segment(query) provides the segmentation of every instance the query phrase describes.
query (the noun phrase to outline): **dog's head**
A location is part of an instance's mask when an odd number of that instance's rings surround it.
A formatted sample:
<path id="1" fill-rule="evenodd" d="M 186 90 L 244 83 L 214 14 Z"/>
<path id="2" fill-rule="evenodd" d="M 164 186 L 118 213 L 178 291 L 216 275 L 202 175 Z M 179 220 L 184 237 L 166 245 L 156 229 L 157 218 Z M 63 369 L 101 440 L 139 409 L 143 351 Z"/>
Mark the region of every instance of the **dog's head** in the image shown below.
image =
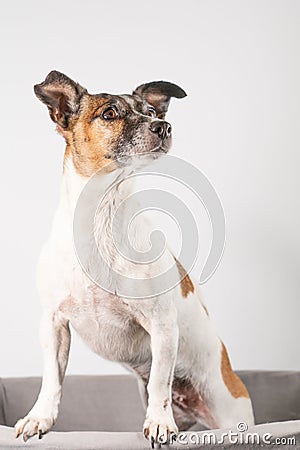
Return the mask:
<path id="1" fill-rule="evenodd" d="M 171 97 L 182 98 L 186 96 L 185 91 L 173 83 L 162 81 L 151 82 L 142 85 L 135 89 L 132 95 L 89 94 L 87 90 L 60 72 L 51 71 L 43 83 L 34 86 L 35 93 L 40 100 L 47 105 L 51 118 L 57 125 L 57 130 L 66 138 L 67 146 L 65 158 L 72 157 L 75 168 L 82 176 L 90 176 L 106 165 L 113 159 L 120 157 L 149 153 L 165 153 L 169 150 L 171 143 L 171 126 L 165 119 Z"/>

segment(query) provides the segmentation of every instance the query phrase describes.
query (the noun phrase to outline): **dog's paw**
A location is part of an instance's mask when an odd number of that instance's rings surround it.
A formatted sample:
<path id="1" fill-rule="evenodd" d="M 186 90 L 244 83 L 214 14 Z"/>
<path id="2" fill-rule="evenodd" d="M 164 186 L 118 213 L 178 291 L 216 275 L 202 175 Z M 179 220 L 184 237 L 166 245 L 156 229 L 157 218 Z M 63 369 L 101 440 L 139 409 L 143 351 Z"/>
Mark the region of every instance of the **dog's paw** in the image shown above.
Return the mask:
<path id="1" fill-rule="evenodd" d="M 147 415 L 143 428 L 145 438 L 149 440 L 153 449 L 156 444 L 162 444 L 173 443 L 176 439 L 178 433 L 178 429 L 173 418 L 173 414 L 168 414 L 164 412 L 154 416 L 150 415 Z"/>
<path id="2" fill-rule="evenodd" d="M 25 443 L 28 439 L 28 438 L 36 434 L 37 434 L 39 439 L 41 439 L 42 435 L 48 431 L 52 427 L 54 423 L 54 418 L 40 418 L 30 415 L 29 415 L 17 421 L 15 425 L 16 438 L 18 438 L 21 434 Z"/>

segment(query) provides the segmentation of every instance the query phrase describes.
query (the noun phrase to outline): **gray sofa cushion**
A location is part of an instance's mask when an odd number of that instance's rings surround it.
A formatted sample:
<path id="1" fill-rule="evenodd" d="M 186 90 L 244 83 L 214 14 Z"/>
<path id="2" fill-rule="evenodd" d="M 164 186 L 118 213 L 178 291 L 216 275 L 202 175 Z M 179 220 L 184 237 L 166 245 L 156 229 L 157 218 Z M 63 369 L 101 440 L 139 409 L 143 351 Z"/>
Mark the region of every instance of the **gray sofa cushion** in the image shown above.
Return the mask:
<path id="1" fill-rule="evenodd" d="M 149 444 L 144 438 L 141 432 L 144 415 L 144 409 L 140 400 L 136 382 L 132 376 L 68 376 L 65 381 L 59 417 L 54 429 L 39 441 L 35 436 L 25 444 L 21 439 L 15 440 L 13 426 L 17 419 L 25 415 L 33 405 L 38 394 L 41 382 L 40 378 L 10 378 L 0 380 L 0 425 L 0 449 L 25 448 L 62 449 L 94 449 L 105 450 L 132 449 L 149 449 Z M 257 423 L 265 423 L 252 428 L 258 434 L 271 433 L 273 438 L 294 437 L 298 440 L 298 445 L 277 445 L 273 448 L 300 449 L 300 419 L 300 404 L 300 373 L 295 372 L 248 371 L 238 372 L 247 386 L 252 398 Z M 205 449 L 239 448 L 225 439 L 224 443 L 217 442 L 210 446 L 205 444 Z M 171 449 L 203 449 L 203 445 L 188 444 L 175 444 Z M 246 449 L 261 448 L 265 446 L 260 442 L 257 447 L 253 444 L 242 446 Z M 226 430 L 216 430 L 216 437 L 220 436 Z M 203 433 L 197 433 L 201 442 Z M 199 430 L 199 425 L 193 428 Z M 269 444 L 265 448 L 271 448 Z"/>
<path id="2" fill-rule="evenodd" d="M 300 419 L 300 372 L 294 371 L 236 371 L 244 382 L 248 389 L 252 400 L 256 424 Z"/>
<path id="3" fill-rule="evenodd" d="M 16 449 L 65 450 L 149 450 L 149 442 L 146 441 L 142 433 L 132 432 L 48 432 L 40 441 L 35 436 L 25 443 L 20 439 L 16 440 L 14 437 L 14 430 L 8 427 L 0 426 L 0 450 Z M 248 432 L 255 433 L 260 440 L 241 445 L 233 443 L 227 438 L 223 440 L 222 435 L 226 430 L 214 430 L 215 441 L 208 443 L 205 432 L 187 432 L 187 438 L 183 439 L 182 443 L 178 442 L 168 447 L 162 446 L 161 449 L 180 450 L 222 450 L 226 449 L 239 450 L 249 450 L 265 448 L 279 450 L 299 450 L 300 446 L 300 421 L 290 421 L 288 422 L 281 422 L 259 425 L 249 428 Z M 266 434 L 271 435 L 271 442 L 274 444 L 264 444 L 263 439 Z M 292 443 L 288 443 L 287 439 L 293 439 Z M 282 441 L 276 443 L 275 439 L 279 439 Z M 198 438 L 198 443 L 195 444 L 195 438 Z"/>
<path id="4" fill-rule="evenodd" d="M 6 399 L 6 395 L 3 383 L 1 379 L 0 380 L 0 424 L 7 424 L 5 413 L 5 404 L 7 404 Z"/>
<path id="5" fill-rule="evenodd" d="M 66 376 L 63 387 L 63 395 L 58 419 L 53 429 L 57 431 L 141 431 L 144 418 L 144 411 L 139 396 L 136 380 L 131 376 Z M 11 378 L 3 380 L 5 389 L 6 397 L 10 401 L 5 401 L 4 408 L 6 421 L 1 423 L 12 427 L 19 418 L 27 414 L 33 405 L 38 395 L 41 384 L 41 379 L 37 377 L 29 378 Z"/>

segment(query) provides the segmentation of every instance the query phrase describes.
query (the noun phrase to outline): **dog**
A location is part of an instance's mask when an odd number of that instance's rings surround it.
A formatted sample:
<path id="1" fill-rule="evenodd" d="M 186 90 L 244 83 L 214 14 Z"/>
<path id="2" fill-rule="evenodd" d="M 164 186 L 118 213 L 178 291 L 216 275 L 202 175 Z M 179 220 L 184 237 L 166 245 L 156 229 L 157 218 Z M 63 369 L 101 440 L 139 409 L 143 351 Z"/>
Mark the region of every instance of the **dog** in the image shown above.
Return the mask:
<path id="1" fill-rule="evenodd" d="M 79 195 L 89 179 L 99 172 L 99 188 L 103 193 L 124 168 L 117 163 L 120 156 L 147 154 L 164 155 L 171 147 L 172 127 L 165 119 L 171 98 L 183 98 L 187 94 L 178 86 L 169 82 L 157 81 L 144 84 L 135 89 L 131 95 L 89 94 L 87 90 L 60 72 L 51 71 L 43 82 L 34 86 L 35 95 L 46 105 L 58 131 L 66 141 L 61 196 L 49 239 L 44 246 L 38 263 L 37 286 L 43 309 L 40 332 L 44 358 L 44 369 L 42 385 L 37 401 L 27 415 L 15 424 L 16 438 L 22 434 L 24 441 L 36 434 L 39 438 L 51 428 L 57 419 L 63 381 L 67 365 L 70 345 L 70 324 L 94 352 L 110 360 L 122 363 L 137 376 L 139 387 L 147 406 L 143 430 L 152 447 L 159 442 L 173 442 L 180 430 L 186 430 L 197 422 L 208 428 L 234 427 L 242 420 L 250 426 L 254 423 L 251 401 L 246 387 L 232 369 L 226 349 L 210 321 L 207 310 L 201 299 L 198 286 L 167 248 L 160 263 L 163 268 L 169 264 L 177 265 L 178 283 L 172 290 L 144 299 L 128 299 L 122 295 L 122 286 L 115 284 L 110 274 L 114 268 L 124 272 L 128 269 L 114 253 L 112 238 L 109 231 L 114 213 L 127 193 L 116 183 L 96 216 L 96 238 L 104 246 L 110 265 L 102 270 L 111 290 L 103 289 L 89 278 L 79 262 L 73 244 L 73 217 Z M 148 247 L 149 225 L 140 216 L 133 227 L 132 238 L 140 251 Z M 134 268 L 146 284 L 152 275 L 151 265 L 140 264 Z M 120 222 L 118 232 L 121 236 L 125 231 Z M 126 216 L 126 206 L 122 212 Z"/>

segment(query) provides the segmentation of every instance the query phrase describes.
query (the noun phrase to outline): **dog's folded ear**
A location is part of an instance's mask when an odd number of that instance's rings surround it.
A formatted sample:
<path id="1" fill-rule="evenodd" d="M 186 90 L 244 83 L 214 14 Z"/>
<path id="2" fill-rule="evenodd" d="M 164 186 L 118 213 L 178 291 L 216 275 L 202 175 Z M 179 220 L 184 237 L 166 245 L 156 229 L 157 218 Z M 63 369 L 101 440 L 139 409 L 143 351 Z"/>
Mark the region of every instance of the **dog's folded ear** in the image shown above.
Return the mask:
<path id="1" fill-rule="evenodd" d="M 133 95 L 138 95 L 146 100 L 150 104 L 155 108 L 158 118 L 164 119 L 166 113 L 168 109 L 171 97 L 179 98 L 183 98 L 187 95 L 185 91 L 177 85 L 169 82 L 163 81 L 155 81 L 149 83 L 143 84 L 138 87 L 133 91 Z"/>
<path id="2" fill-rule="evenodd" d="M 51 71 L 43 82 L 34 86 L 34 91 L 37 97 L 48 107 L 51 119 L 61 127 L 65 129 L 68 125 L 69 117 L 78 111 L 80 100 L 83 94 L 87 93 L 87 90 L 85 89 L 65 75 L 57 71 Z"/>

